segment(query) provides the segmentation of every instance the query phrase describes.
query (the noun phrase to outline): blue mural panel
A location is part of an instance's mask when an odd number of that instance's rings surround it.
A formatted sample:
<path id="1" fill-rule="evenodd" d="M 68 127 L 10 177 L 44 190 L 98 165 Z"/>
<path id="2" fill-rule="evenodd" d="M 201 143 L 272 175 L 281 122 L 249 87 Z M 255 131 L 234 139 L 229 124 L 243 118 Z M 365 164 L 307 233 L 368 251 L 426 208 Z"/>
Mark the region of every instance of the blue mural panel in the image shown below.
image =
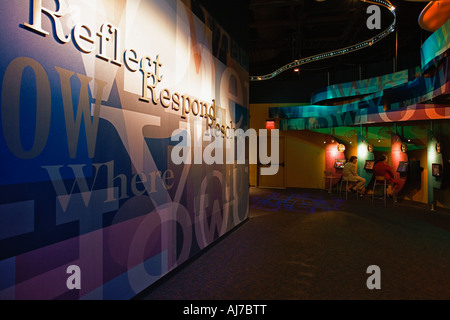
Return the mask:
<path id="1" fill-rule="evenodd" d="M 205 163 L 205 150 L 225 143 L 236 129 L 248 129 L 247 57 L 219 26 L 212 30 L 199 19 L 184 2 L 177 0 L 117 1 L 57 0 L 53 1 L 1 1 L 0 8 L 1 43 L 11 43 L 0 50 L 0 153 L 1 157 L 0 176 L 0 298 L 5 299 L 129 299 L 182 264 L 248 218 L 248 164 Z M 213 49 L 213 39 L 230 42 L 218 44 L 235 52 L 223 61 Z M 186 153 L 185 162 L 177 163 L 175 149 Z M 207 131 L 216 135 L 212 141 L 205 138 Z M 182 142 L 176 137 L 185 132 L 187 139 Z"/>

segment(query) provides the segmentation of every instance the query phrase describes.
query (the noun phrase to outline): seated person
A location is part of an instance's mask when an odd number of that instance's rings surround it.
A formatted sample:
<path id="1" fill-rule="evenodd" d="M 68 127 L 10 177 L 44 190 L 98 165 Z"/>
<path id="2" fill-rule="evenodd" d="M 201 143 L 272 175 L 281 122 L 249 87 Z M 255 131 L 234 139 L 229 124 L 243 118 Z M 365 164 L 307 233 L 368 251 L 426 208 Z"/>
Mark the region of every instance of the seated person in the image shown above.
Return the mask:
<path id="1" fill-rule="evenodd" d="M 355 182 L 356 182 L 356 184 L 353 188 L 349 189 L 353 192 L 357 192 L 358 191 L 362 192 L 364 184 L 365 184 L 366 180 L 358 175 L 357 172 L 357 157 L 355 156 L 351 156 L 349 160 L 345 165 L 343 169 L 343 178 L 350 181 Z"/>
<path id="2" fill-rule="evenodd" d="M 395 174 L 391 166 L 387 163 L 388 159 L 386 155 L 381 155 L 377 161 L 374 166 L 374 176 L 381 176 L 385 177 L 387 183 L 392 184 L 393 186 L 393 194 L 395 197 L 398 193 L 400 188 L 400 182 L 399 180 L 394 178 Z"/>

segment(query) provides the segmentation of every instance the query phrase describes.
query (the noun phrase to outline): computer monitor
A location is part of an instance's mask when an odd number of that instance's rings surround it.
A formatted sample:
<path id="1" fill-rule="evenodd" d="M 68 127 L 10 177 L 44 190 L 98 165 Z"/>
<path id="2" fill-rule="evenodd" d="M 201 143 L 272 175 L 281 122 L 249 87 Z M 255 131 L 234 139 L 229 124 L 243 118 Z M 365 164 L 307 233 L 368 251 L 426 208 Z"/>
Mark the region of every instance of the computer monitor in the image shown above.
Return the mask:
<path id="1" fill-rule="evenodd" d="M 407 161 L 400 161 L 398 166 L 397 168 L 397 172 L 402 173 L 407 173 L 409 168 L 409 162 Z"/>
<path id="2" fill-rule="evenodd" d="M 366 159 L 364 168 L 367 172 L 368 171 L 374 170 L 373 169 L 375 163 L 375 160 L 367 160 Z"/>
<path id="3" fill-rule="evenodd" d="M 442 175 L 442 165 L 440 164 L 433 163 L 432 166 L 432 176 L 437 177 L 441 177 Z"/>
<path id="4" fill-rule="evenodd" d="M 340 168 L 344 168 L 344 166 L 346 162 L 346 160 L 344 159 L 335 159 L 335 161 L 334 168 L 338 169 Z"/>

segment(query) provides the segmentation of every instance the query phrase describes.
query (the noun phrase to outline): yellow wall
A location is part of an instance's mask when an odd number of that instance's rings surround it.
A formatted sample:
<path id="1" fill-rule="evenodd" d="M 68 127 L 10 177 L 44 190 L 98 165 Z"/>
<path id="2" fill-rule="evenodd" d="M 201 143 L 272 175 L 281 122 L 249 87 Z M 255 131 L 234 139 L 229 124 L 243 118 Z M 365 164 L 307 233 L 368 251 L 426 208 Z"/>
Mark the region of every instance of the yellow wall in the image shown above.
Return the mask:
<path id="1" fill-rule="evenodd" d="M 295 188 L 322 188 L 323 184 L 323 173 L 325 166 L 325 151 L 323 147 L 323 134 L 306 131 L 281 131 L 280 136 L 285 136 L 285 160 L 286 180 L 286 187 Z M 268 109 L 271 107 L 284 106 L 294 106 L 299 104 L 250 104 L 250 127 L 256 130 L 265 128 L 265 122 L 269 117 Z M 256 165 L 250 165 L 249 181 L 251 186 L 257 186 L 257 169 Z"/>
<path id="2" fill-rule="evenodd" d="M 323 178 L 323 174 L 325 167 L 325 149 L 323 146 L 323 135 L 312 132 L 304 131 L 302 132 L 284 132 L 286 139 L 286 161 L 286 187 L 297 188 L 323 188 L 324 183 Z"/>

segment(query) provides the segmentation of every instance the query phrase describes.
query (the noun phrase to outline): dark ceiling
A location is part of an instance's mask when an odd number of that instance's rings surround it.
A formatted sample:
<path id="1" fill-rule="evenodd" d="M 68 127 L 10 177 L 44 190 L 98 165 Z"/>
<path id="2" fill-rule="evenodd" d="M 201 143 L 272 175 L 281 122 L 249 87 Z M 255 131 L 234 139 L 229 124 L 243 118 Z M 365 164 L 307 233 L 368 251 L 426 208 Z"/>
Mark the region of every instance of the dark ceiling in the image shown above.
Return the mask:
<path id="1" fill-rule="evenodd" d="M 294 60 L 337 49 L 371 38 L 381 31 L 378 30 L 368 30 L 366 22 L 370 15 L 365 12 L 370 4 L 357 0 L 241 0 L 218 1 L 214 0 L 201 0 L 202 4 L 235 39 L 247 50 L 249 58 L 249 72 L 251 76 L 268 74 Z M 420 29 L 417 20 L 426 3 L 401 0 L 392 0 L 391 3 L 396 7 L 397 23 L 395 32 L 371 47 L 349 54 L 303 65 L 299 73 L 289 70 L 272 79 L 263 82 L 285 82 L 310 83 L 315 76 L 327 80 L 317 85 L 320 87 L 335 82 L 343 82 L 380 75 L 420 65 L 420 45 L 431 34 Z M 381 7 L 382 30 L 390 25 L 393 19 L 388 10 Z M 260 88 L 267 88 L 267 83 Z"/>
<path id="2" fill-rule="evenodd" d="M 328 0 L 319 2 L 315 0 L 250 0 L 249 5 L 250 10 L 249 27 L 249 48 L 250 74 L 255 75 L 268 73 L 279 67 L 294 60 L 345 47 L 368 39 L 381 32 L 381 30 L 369 30 L 365 24 L 370 15 L 365 12 L 369 4 L 358 0 Z M 398 45 L 396 49 L 396 34 L 392 33 L 386 38 L 372 47 L 350 54 L 306 65 L 301 70 L 308 70 L 344 68 L 393 59 L 397 52 L 398 67 L 408 63 L 403 63 L 404 59 L 419 62 L 419 51 L 423 35 L 417 21 L 419 14 L 424 7 L 424 3 L 414 3 L 401 0 L 392 3 L 396 6 L 397 18 Z M 381 15 L 382 30 L 388 27 L 394 20 L 388 9 L 382 8 Z"/>

